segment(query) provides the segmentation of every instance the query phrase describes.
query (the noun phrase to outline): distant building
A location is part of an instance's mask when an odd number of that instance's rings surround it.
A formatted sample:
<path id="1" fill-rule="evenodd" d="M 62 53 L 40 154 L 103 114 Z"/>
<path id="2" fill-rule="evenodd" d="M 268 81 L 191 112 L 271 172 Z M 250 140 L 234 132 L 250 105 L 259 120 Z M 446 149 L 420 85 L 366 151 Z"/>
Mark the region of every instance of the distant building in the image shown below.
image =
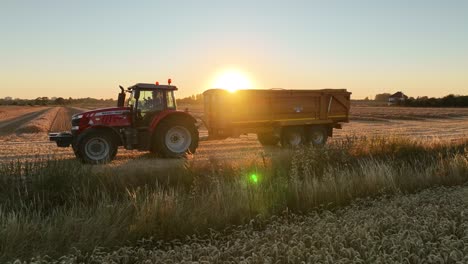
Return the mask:
<path id="1" fill-rule="evenodd" d="M 403 92 L 400 91 L 390 96 L 388 100 L 388 104 L 390 105 L 401 104 L 399 103 L 403 102 L 408 99 L 408 95 L 407 97 Z"/>

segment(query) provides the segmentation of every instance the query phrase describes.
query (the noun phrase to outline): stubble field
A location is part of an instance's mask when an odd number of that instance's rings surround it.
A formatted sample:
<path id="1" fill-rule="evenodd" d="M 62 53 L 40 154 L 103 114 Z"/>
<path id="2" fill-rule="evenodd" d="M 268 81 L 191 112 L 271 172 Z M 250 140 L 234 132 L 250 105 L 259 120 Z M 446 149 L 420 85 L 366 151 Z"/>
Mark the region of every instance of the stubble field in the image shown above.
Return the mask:
<path id="1" fill-rule="evenodd" d="M 391 107 L 374 107 L 358 106 L 351 109 L 351 122 L 344 125 L 343 129 L 334 131 L 334 136 L 329 142 L 340 141 L 348 137 L 383 137 L 403 137 L 442 141 L 458 141 L 468 138 L 468 109 L 458 108 L 413 108 Z M 40 158 L 48 158 L 71 159 L 75 156 L 70 148 L 57 148 L 54 143 L 48 141 L 47 132 L 57 132 L 70 130 L 70 119 L 72 114 L 87 110 L 82 108 L 68 107 L 37 108 L 33 107 L 11 107 L 0 107 L 0 156 L 2 162 L 17 160 L 34 160 Z M 233 139 L 200 142 L 200 146 L 192 159 L 199 160 L 217 159 L 222 160 L 226 159 L 240 161 L 244 160 L 259 159 L 266 153 L 279 152 L 281 148 L 265 148 L 258 143 L 255 134 Z M 167 161 L 156 160 L 145 152 L 129 151 L 120 148 L 115 161 L 110 166 L 139 163 L 143 160 L 152 159 L 152 166 L 167 165 Z M 180 109 L 188 108 L 193 115 L 199 119 L 202 115 L 202 110 L 200 106 L 179 106 Z M 199 136 L 206 136 L 208 132 L 201 127 Z"/>
<path id="2" fill-rule="evenodd" d="M 468 252 L 467 200 L 468 164 L 468 109 L 442 108 L 409 108 L 353 106 L 351 122 L 336 132 L 324 149 L 303 148 L 291 151 L 275 147 L 264 148 L 258 143 L 255 134 L 227 140 L 201 142 L 197 153 L 186 159 L 173 160 L 159 159 L 145 153 L 121 150 L 112 164 L 95 166 L 83 165 L 74 159 L 71 149 L 57 147 L 47 139 L 47 132 L 70 130 L 70 115 L 84 110 L 70 107 L 16 108 L 0 107 L 0 148 L 0 262 L 6 262 L 18 259 L 33 263 L 176 263 L 195 261 L 201 263 L 407 263 L 466 263 Z M 202 114 L 199 107 L 187 106 L 197 118 Z"/>

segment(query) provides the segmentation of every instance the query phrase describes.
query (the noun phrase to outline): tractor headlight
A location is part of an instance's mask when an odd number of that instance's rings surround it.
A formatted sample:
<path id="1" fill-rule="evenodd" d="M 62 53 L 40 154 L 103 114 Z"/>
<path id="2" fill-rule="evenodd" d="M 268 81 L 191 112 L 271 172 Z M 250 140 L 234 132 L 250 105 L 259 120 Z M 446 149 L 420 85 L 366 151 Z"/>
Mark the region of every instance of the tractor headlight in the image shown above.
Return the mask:
<path id="1" fill-rule="evenodd" d="M 78 114 L 80 115 L 76 115 L 72 116 L 72 120 L 81 119 L 83 116 L 83 114 Z"/>

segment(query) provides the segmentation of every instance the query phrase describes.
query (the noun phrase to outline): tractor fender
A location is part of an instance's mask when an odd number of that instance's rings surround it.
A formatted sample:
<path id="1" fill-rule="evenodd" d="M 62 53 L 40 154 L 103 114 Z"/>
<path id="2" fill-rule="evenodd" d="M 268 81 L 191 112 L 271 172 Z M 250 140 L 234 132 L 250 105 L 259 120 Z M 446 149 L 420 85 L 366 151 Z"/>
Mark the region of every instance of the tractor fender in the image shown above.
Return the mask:
<path id="1" fill-rule="evenodd" d="M 79 134 L 74 141 L 74 145 L 79 144 L 82 138 L 91 133 L 98 131 L 105 131 L 110 134 L 115 141 L 115 142 L 118 146 L 123 145 L 123 139 L 117 128 L 106 126 L 97 125 L 99 126 L 93 126 L 88 128 Z"/>
<path id="2" fill-rule="evenodd" d="M 149 130 L 150 130 L 150 134 L 154 134 L 153 133 L 161 122 L 166 120 L 173 119 L 186 120 L 195 124 L 197 122 L 195 118 L 191 115 L 189 113 L 180 111 L 171 110 L 169 111 L 165 111 L 156 116 L 152 121 Z"/>

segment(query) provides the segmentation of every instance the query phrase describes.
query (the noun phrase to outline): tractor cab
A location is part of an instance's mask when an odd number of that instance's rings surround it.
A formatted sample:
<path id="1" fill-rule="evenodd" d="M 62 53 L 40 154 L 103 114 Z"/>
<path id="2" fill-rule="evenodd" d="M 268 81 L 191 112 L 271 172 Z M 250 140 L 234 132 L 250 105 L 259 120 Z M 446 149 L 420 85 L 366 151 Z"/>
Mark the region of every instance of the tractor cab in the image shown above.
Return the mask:
<path id="1" fill-rule="evenodd" d="M 136 127 L 145 127 L 149 126 L 151 122 L 157 114 L 167 110 L 176 110 L 176 103 L 174 95 L 174 91 L 177 90 L 177 87 L 169 85 L 150 84 L 140 83 L 128 88 L 130 95 L 126 105 L 130 108 L 134 118 Z"/>
<path id="2" fill-rule="evenodd" d="M 125 101 L 125 92 L 130 93 L 130 97 L 127 101 L 127 106 L 131 110 L 136 127 L 145 127 L 149 126 L 154 117 L 159 113 L 168 110 L 176 110 L 176 103 L 174 93 L 178 87 L 170 85 L 171 81 L 169 78 L 169 85 L 160 85 L 157 81 L 155 84 L 139 83 L 130 87 L 125 91 L 123 87 L 120 87 L 122 91 L 119 95 L 118 100 L 118 107 L 124 107 Z"/>

